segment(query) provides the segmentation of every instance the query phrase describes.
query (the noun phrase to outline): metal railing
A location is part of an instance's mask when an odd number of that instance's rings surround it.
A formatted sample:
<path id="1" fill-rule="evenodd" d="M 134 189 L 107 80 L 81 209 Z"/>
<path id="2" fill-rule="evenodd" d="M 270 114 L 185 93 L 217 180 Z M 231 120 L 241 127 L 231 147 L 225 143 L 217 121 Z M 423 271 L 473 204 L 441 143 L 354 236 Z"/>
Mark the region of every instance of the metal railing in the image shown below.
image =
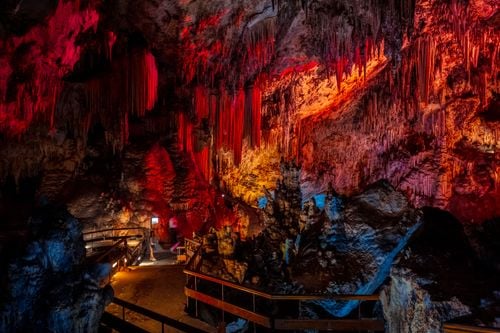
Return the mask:
<path id="1" fill-rule="evenodd" d="M 500 333 L 500 328 L 484 327 L 459 324 L 447 323 L 443 325 L 443 329 L 444 333 Z"/>
<path id="2" fill-rule="evenodd" d="M 135 237 L 139 236 L 146 237 L 148 233 L 149 229 L 142 227 L 128 227 L 124 228 L 111 228 L 95 230 L 83 232 L 83 238 L 85 242 L 89 242 L 108 239 L 115 237 L 120 237 L 124 236 L 131 237 Z M 130 235 L 129 232 L 133 230 L 135 230 L 135 234 Z"/>
<path id="3" fill-rule="evenodd" d="M 167 316 L 158 313 L 146 308 L 140 306 L 115 297 L 112 302 L 113 303 L 121 307 L 121 320 L 128 323 L 126 319 L 126 310 L 142 315 L 160 323 L 161 323 L 161 332 L 164 333 L 166 328 L 173 328 L 179 330 L 183 332 L 192 333 L 205 333 L 209 331 L 207 331 L 179 321 Z M 118 330 L 119 330 L 119 327 L 112 327 Z M 117 324 L 115 319 L 115 325 Z"/>
<path id="4" fill-rule="evenodd" d="M 221 310 L 222 322 L 225 322 L 225 312 L 244 319 L 254 324 L 254 333 L 257 325 L 270 329 L 293 330 L 301 330 L 308 329 L 354 331 L 359 330 L 384 331 L 384 321 L 373 318 L 362 318 L 361 313 L 362 302 L 375 302 L 379 300 L 379 295 L 296 295 L 272 294 L 201 273 L 197 270 L 201 264 L 201 247 L 199 247 L 186 266 L 184 272 L 187 276 L 187 283 L 184 290 L 188 304 L 190 299 L 194 299 L 194 308 L 195 316 L 198 317 L 199 311 L 198 301 Z M 315 301 L 358 301 L 357 317 L 346 319 L 300 319 L 301 309 L 305 302 L 313 302 Z M 294 315 L 272 314 L 273 309 L 280 309 L 280 304 L 285 305 L 281 308 L 294 308 Z M 202 287 L 212 284 L 212 289 Z M 218 290 L 217 295 L 213 291 Z"/>
<path id="5" fill-rule="evenodd" d="M 108 277 L 108 281 L 121 267 L 125 267 L 131 265 L 140 261 L 145 242 L 149 241 L 148 229 L 139 227 L 133 227 L 131 228 L 115 228 L 96 230 L 83 233 L 85 245 L 87 252 L 87 261 L 95 263 L 107 262 L 111 264 L 112 268 Z"/>

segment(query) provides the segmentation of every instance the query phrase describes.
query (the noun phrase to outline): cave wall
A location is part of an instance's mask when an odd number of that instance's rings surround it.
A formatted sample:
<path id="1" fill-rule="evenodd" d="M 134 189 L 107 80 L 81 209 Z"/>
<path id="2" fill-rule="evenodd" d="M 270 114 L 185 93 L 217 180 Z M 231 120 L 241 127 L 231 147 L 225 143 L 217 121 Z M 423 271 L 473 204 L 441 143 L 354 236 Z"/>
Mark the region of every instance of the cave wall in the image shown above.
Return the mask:
<path id="1" fill-rule="evenodd" d="M 455 213 L 462 221 L 480 221 L 499 215 L 499 187 L 498 6 L 494 0 L 449 1 L 425 0 L 396 2 L 388 0 L 366 3 L 362 1 L 156 1 L 57 1 L 16 3 L 10 0 L 2 4 L 0 72 L 1 179 L 42 175 L 41 192 L 52 198 L 72 179 L 85 172 L 85 157 L 104 152 L 121 160 L 128 143 L 143 142 L 146 151 L 162 140 L 176 171 L 184 166 L 194 169 L 187 196 L 196 196 L 197 189 L 213 184 L 254 206 L 267 188 L 273 190 L 281 159 L 293 160 L 302 165 L 302 188 L 305 198 L 324 191 L 330 181 L 341 194 L 353 194 L 382 177 L 404 192 L 415 206 L 437 206 Z M 99 152 L 88 142 L 94 127 L 102 127 L 105 148 Z M 146 184 L 141 190 L 159 192 Z M 163 193 L 162 200 L 169 201 L 172 195 Z"/>
<path id="2" fill-rule="evenodd" d="M 252 75 L 242 67 L 239 74 L 247 77 L 247 85 L 259 82 L 261 93 L 261 132 L 262 146 L 252 147 L 251 137 L 246 136 L 242 147 L 230 146 L 234 157 L 223 147 L 214 147 L 219 164 L 217 171 L 225 186 L 234 194 L 255 205 L 258 197 L 263 195 L 262 186 L 272 186 L 264 181 L 271 175 L 277 176 L 277 161 L 279 157 L 294 159 L 303 166 L 302 187 L 305 198 L 325 190 L 329 181 L 343 194 L 352 194 L 381 178 L 387 179 L 397 188 L 405 192 L 415 206 L 434 206 L 449 210 L 465 222 L 481 221 L 499 215 L 498 164 L 499 155 L 498 124 L 498 6 L 488 1 L 450 2 L 430 1 L 404 2 L 400 8 L 389 1 L 387 13 L 381 13 L 378 4 L 372 8 L 359 2 L 330 4 L 322 1 L 300 7 L 289 3 L 268 7 L 252 17 L 249 23 L 273 21 L 274 38 L 262 33 L 260 39 L 273 54 L 262 58 L 263 77 L 260 71 Z M 218 13 L 216 26 L 226 38 L 238 27 L 227 22 L 236 7 L 217 9 L 203 7 L 203 12 Z M 230 50 L 224 59 L 235 59 L 231 42 L 209 34 L 208 28 L 196 36 L 208 45 L 220 42 Z M 200 73 L 201 78 L 217 76 L 218 72 L 209 66 L 201 66 L 210 74 Z M 202 43 L 196 43 L 197 47 L 218 59 L 216 52 Z M 244 44 L 249 55 L 256 46 Z M 234 84 L 234 74 L 222 80 Z M 237 150 L 243 149 L 241 162 Z M 252 31 L 243 29 L 242 37 Z M 239 98 L 235 91 L 233 102 Z M 243 126 L 253 126 L 246 121 Z M 221 96 L 220 91 L 211 94 Z"/>
<path id="3" fill-rule="evenodd" d="M 396 187 L 406 192 L 415 205 L 440 207 L 451 211 L 464 221 L 479 221 L 499 215 L 498 162 L 499 155 L 499 121 L 488 118 L 487 113 L 497 109 L 497 54 L 498 34 L 492 30 L 496 9 L 486 3 L 471 2 L 467 5 L 453 2 L 447 8 L 439 2 L 416 2 L 414 43 L 409 43 L 403 50 L 400 71 L 416 83 L 407 83 L 404 78 L 392 83 L 388 73 L 382 72 L 364 84 L 366 88 L 345 104 L 316 116 L 306 117 L 301 120 L 300 152 L 303 163 L 303 180 L 306 191 L 313 194 L 331 181 L 340 191 L 350 193 L 380 178 L 388 179 Z M 409 100 L 403 95 L 416 92 Z"/>

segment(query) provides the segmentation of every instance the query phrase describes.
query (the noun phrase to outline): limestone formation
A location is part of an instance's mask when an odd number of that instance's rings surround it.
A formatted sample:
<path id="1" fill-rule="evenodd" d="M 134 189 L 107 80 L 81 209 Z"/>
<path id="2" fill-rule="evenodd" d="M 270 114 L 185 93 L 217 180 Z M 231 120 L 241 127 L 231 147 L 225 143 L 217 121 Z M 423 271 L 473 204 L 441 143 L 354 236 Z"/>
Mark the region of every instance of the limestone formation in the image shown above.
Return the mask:
<path id="1" fill-rule="evenodd" d="M 64 209 L 46 207 L 32 217 L 31 224 L 32 239 L 19 253 L 8 256 L 7 268 L 0 273 L 3 292 L 0 301 L 0 332 L 76 332 L 85 333 L 98 331 L 100 319 L 105 307 L 112 299 L 114 290 L 108 285 L 103 285 L 111 269 L 111 265 L 86 266 L 84 262 L 85 258 L 85 250 L 81 230 L 81 224 Z M 16 247 L 11 245 L 10 251 Z"/>

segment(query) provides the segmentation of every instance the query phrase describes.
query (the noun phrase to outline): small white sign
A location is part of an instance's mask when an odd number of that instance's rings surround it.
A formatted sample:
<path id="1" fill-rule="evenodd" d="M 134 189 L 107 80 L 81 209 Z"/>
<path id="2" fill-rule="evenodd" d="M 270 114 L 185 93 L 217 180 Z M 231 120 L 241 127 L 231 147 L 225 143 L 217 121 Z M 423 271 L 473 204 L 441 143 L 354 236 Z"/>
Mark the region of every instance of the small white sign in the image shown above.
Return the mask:
<path id="1" fill-rule="evenodd" d="M 154 226 L 154 224 L 158 224 L 159 222 L 159 217 L 153 217 L 151 218 L 151 222 Z"/>

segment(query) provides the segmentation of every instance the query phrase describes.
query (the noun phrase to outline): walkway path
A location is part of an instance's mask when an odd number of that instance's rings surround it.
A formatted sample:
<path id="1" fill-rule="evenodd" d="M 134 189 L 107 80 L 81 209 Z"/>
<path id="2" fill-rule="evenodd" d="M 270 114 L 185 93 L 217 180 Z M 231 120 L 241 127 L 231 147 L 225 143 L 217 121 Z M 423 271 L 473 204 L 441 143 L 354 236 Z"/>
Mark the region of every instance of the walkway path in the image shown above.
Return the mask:
<path id="1" fill-rule="evenodd" d="M 143 265 L 136 267 L 132 267 L 127 271 L 121 271 L 114 275 L 112 279 L 112 284 L 116 297 L 128 301 L 183 322 L 210 332 L 215 332 L 215 329 L 203 322 L 189 316 L 184 312 L 184 308 L 186 299 L 183 290 L 186 279 L 183 273 L 183 266 L 179 265 L 160 265 L 161 262 L 170 262 L 169 256 L 165 254 L 166 258 L 157 258 L 162 260 L 159 260 L 148 266 L 146 261 Z M 161 332 L 161 324 L 137 314 L 126 312 L 126 319 L 143 328 L 151 332 Z M 117 316 L 121 317 L 121 308 L 113 304 L 106 309 Z M 168 328 L 167 332 L 178 332 Z"/>

